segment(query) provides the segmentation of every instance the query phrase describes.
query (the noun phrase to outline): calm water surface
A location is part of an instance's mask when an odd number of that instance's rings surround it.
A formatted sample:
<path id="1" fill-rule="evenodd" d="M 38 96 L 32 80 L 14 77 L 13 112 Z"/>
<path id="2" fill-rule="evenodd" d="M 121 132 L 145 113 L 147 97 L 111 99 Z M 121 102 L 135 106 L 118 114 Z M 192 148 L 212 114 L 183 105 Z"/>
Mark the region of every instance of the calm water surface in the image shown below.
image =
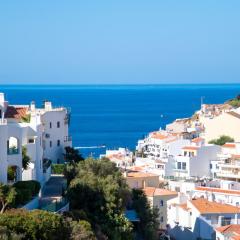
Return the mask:
<path id="1" fill-rule="evenodd" d="M 205 103 L 221 103 L 235 96 L 240 93 L 240 84 L 230 84 L 228 85 L 124 85 L 34 85 L 0 86 L 0 91 L 5 93 L 8 101 L 12 104 L 29 104 L 33 99 L 39 107 L 42 105 L 43 100 L 49 100 L 53 102 L 54 106 L 65 106 L 71 109 L 71 122 L 70 131 L 73 138 L 73 142 L 74 146 L 93 146 L 105 144 L 108 148 L 127 147 L 131 149 L 135 147 L 137 140 L 145 135 L 150 131 L 157 130 L 177 118 L 187 117 L 193 114 L 195 110 L 200 109 L 200 100 L 203 95 Z M 86 156 L 90 151 L 97 155 L 105 150 L 103 149 L 92 149 L 83 151 Z"/>

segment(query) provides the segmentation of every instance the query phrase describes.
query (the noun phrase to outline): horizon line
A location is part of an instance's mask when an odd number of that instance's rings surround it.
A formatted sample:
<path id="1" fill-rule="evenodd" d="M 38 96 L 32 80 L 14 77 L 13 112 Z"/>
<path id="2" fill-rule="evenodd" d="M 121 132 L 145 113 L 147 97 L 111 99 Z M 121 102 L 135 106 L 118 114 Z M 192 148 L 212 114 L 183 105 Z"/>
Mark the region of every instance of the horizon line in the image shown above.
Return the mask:
<path id="1" fill-rule="evenodd" d="M 112 85 L 119 86 L 125 85 L 134 86 L 141 86 L 160 85 L 240 85 L 240 82 L 234 82 L 228 83 L 224 82 L 224 83 L 217 82 L 215 83 L 0 83 L 0 86 L 15 86 L 22 85 L 20 86 L 27 85 L 54 85 L 63 86 L 70 85 L 88 86 L 114 86 Z"/>

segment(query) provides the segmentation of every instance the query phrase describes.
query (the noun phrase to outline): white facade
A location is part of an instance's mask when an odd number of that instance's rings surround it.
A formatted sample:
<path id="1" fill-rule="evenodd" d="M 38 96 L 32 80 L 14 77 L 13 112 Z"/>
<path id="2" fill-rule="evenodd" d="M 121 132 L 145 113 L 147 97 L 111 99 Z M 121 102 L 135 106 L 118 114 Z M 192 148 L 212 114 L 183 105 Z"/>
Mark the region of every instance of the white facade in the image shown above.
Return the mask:
<path id="1" fill-rule="evenodd" d="M 63 161 L 64 146 L 71 146 L 71 142 L 68 133 L 68 121 L 66 120 L 68 117 L 66 108 L 52 108 L 50 103 L 46 101 L 44 109 L 36 109 L 34 102 L 30 106 L 24 105 L 9 105 L 7 101 L 4 100 L 4 94 L 0 93 L 0 159 L 1 163 L 0 182 L 6 183 L 9 182 L 7 171 L 10 166 L 14 171 L 14 181 L 25 180 L 36 180 L 44 184 L 44 175 L 47 170 L 45 165 L 46 161 L 44 159 L 49 158 L 52 162 Z M 27 170 L 22 170 L 22 150 L 24 146 L 27 150 L 27 154 L 30 158 L 31 161 Z M 58 125 L 51 131 L 49 131 L 46 126 L 50 122 Z M 46 147 L 46 135 L 50 134 L 48 141 L 52 141 L 52 147 Z"/>
<path id="2" fill-rule="evenodd" d="M 182 240 L 211 239 L 215 239 L 216 231 L 215 233 L 215 228 L 223 226 L 230 224 L 238 224 L 240 220 L 239 208 L 233 206 L 212 202 L 202 199 L 198 199 L 196 200 L 192 200 L 182 204 L 170 202 L 168 206 L 168 218 L 169 220 L 168 231 L 171 236 L 178 240 Z"/>
<path id="3" fill-rule="evenodd" d="M 127 149 L 125 148 L 120 148 L 116 150 L 106 150 L 106 153 L 104 155 L 100 155 L 100 158 L 106 157 L 107 158 L 111 161 L 115 163 L 117 167 L 124 168 L 129 167 L 133 165 L 133 153 Z"/>
<path id="4" fill-rule="evenodd" d="M 149 136 L 142 140 L 139 140 L 136 149 L 140 155 L 142 153 L 145 157 L 156 160 L 160 160 L 168 158 L 171 155 L 175 156 L 176 155 L 180 154 L 182 148 L 190 143 L 190 140 L 184 139 L 175 135 L 172 134 L 165 131 L 160 131 L 156 132 L 153 132 L 149 134 Z"/>
<path id="5" fill-rule="evenodd" d="M 207 145 L 199 147 L 193 146 L 184 147 L 182 150 L 182 154 L 178 156 L 175 157 L 175 176 L 178 177 L 186 178 L 195 177 L 207 177 L 211 175 L 210 172 L 210 167 L 211 161 L 216 159 L 217 158 L 217 154 L 221 152 L 221 147 L 214 145 Z"/>

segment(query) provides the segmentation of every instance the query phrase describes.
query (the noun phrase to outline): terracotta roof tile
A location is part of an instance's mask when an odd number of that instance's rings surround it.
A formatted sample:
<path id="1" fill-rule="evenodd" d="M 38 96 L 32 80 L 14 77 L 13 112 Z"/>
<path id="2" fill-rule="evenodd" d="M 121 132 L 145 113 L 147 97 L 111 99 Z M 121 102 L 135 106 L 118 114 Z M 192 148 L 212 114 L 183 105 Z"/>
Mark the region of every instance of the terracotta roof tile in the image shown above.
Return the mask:
<path id="1" fill-rule="evenodd" d="M 5 116 L 7 118 L 13 118 L 19 120 L 23 117 L 27 115 L 27 112 L 28 108 L 26 107 L 22 107 L 8 106 L 6 111 Z"/>
<path id="2" fill-rule="evenodd" d="M 147 187 L 142 190 L 144 191 L 146 196 L 150 197 L 157 196 L 176 196 L 178 195 L 177 192 L 168 190 L 167 189 L 159 188 L 151 187 Z"/>
<path id="3" fill-rule="evenodd" d="M 214 213 L 212 214 L 227 213 L 240 213 L 240 208 L 231 205 L 225 204 L 223 204 L 215 202 L 211 202 L 205 199 L 201 198 L 198 199 L 190 201 L 195 208 L 202 214 L 207 214 Z"/>
<path id="4" fill-rule="evenodd" d="M 150 177 L 159 177 L 158 175 L 150 173 L 143 172 L 137 171 L 131 171 L 127 173 L 127 178 L 135 178 Z"/>
<path id="5" fill-rule="evenodd" d="M 228 148 L 235 148 L 237 146 L 233 143 L 227 143 L 223 145 L 223 147 Z"/>
<path id="6" fill-rule="evenodd" d="M 233 224 L 229 225 L 216 228 L 217 231 L 221 233 L 231 233 L 229 232 L 233 233 L 233 232 L 240 235 L 240 225 L 238 224 Z"/>
<path id="7" fill-rule="evenodd" d="M 198 150 L 199 148 L 200 147 L 192 146 L 188 146 L 184 147 L 181 149 L 186 150 Z"/>
<path id="8" fill-rule="evenodd" d="M 234 190 L 226 190 L 218 188 L 202 187 L 196 187 L 195 190 L 209 192 L 222 193 L 227 194 L 231 194 L 229 195 L 233 194 L 240 195 L 240 191 Z"/>

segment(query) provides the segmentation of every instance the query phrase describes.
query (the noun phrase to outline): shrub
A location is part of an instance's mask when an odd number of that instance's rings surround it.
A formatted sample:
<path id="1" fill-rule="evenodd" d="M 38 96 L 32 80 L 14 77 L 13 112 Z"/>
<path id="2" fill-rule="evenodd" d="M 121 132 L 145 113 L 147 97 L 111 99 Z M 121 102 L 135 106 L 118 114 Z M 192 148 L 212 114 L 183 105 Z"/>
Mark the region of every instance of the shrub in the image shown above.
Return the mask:
<path id="1" fill-rule="evenodd" d="M 214 139 L 208 142 L 211 144 L 219 145 L 221 146 L 228 142 L 234 142 L 234 139 L 229 136 L 224 135 L 220 136 L 218 139 Z"/>
<path id="2" fill-rule="evenodd" d="M 52 164 L 52 168 L 51 166 L 52 170 L 52 173 L 55 174 L 63 174 L 64 173 L 65 165 L 66 164 Z"/>
<path id="3" fill-rule="evenodd" d="M 38 194 L 41 188 L 41 186 L 39 182 L 32 180 L 30 181 L 19 181 L 17 182 L 13 185 L 16 190 L 17 194 L 16 197 L 15 206 L 22 205 L 26 204 L 28 202 L 35 196 Z"/>
<path id="4" fill-rule="evenodd" d="M 1 236 L 1 232 L 3 236 L 9 236 L 9 234 L 14 234 L 15 236 L 19 236 L 19 238 L 5 238 L 8 239 L 38 240 L 49 240 L 47 239 L 56 240 L 61 240 L 70 239 L 74 240 L 78 239 L 85 240 L 96 240 L 95 236 L 91 228 L 91 225 L 86 221 L 74 221 L 70 218 L 66 218 L 58 214 L 51 213 L 46 211 L 39 210 L 29 211 L 23 209 L 19 209 L 15 210 L 11 210 L 6 212 L 0 216 L 0 238 Z"/>
<path id="5" fill-rule="evenodd" d="M 23 234 L 25 235 L 23 239 L 35 239 L 33 240 L 42 239 L 40 240 L 49 239 L 67 239 L 67 233 L 66 227 L 64 224 L 63 219 L 60 215 L 47 212 L 46 211 L 36 210 L 30 212 L 22 209 L 12 210 L 6 212 L 0 216 L 0 226 L 5 226 L 9 230 L 14 232 L 18 234 Z"/>

